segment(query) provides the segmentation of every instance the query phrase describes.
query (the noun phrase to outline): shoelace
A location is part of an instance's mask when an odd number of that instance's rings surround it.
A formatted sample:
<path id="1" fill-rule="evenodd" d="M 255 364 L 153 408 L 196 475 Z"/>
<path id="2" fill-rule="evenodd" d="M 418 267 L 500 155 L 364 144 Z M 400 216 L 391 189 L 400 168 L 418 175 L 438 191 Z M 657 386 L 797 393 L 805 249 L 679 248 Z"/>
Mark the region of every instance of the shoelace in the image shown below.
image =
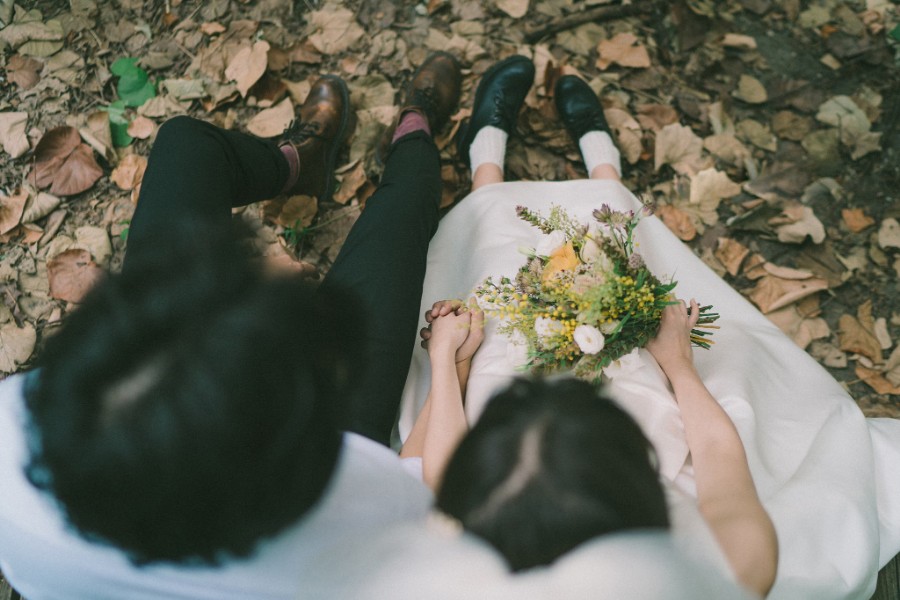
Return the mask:
<path id="1" fill-rule="evenodd" d="M 409 104 L 415 105 L 421 108 L 426 114 L 429 121 L 433 121 L 437 106 L 437 101 L 435 89 L 431 87 L 414 89 L 411 95 Z"/>
<path id="2" fill-rule="evenodd" d="M 312 122 L 302 122 L 294 120 L 289 126 L 284 138 L 288 140 L 292 143 L 297 144 L 311 138 L 317 138 L 324 139 L 320 132 L 322 128 L 319 124 Z"/>

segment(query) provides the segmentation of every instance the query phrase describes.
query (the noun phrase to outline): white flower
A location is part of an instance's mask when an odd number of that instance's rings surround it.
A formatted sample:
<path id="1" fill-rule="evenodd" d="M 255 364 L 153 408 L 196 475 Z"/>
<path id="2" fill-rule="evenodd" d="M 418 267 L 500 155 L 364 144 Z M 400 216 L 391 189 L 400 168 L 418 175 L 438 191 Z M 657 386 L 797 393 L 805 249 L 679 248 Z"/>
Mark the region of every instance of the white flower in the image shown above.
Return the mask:
<path id="1" fill-rule="evenodd" d="M 559 230 L 554 230 L 549 234 L 542 236 L 535 249 L 535 254 L 539 256 L 548 257 L 552 254 L 552 252 L 566 243 L 567 239 L 565 233 Z"/>
<path id="2" fill-rule="evenodd" d="M 624 355 L 603 369 L 605 375 L 610 378 L 630 375 L 637 372 L 641 367 L 644 361 L 638 348 L 634 348 L 630 353 Z"/>
<path id="3" fill-rule="evenodd" d="M 586 237 L 582 246 L 580 253 L 580 259 L 586 263 L 591 263 L 600 257 L 603 253 L 599 245 L 592 239 Z"/>
<path id="4" fill-rule="evenodd" d="M 606 340 L 600 330 L 595 327 L 588 325 L 580 325 L 575 328 L 574 335 L 574 340 L 582 352 L 591 355 L 598 353 L 603 349 Z"/>
<path id="5" fill-rule="evenodd" d="M 539 317 L 535 321 L 535 331 L 540 339 L 550 338 L 562 332 L 564 328 L 563 324 L 560 322 L 551 318 Z"/>

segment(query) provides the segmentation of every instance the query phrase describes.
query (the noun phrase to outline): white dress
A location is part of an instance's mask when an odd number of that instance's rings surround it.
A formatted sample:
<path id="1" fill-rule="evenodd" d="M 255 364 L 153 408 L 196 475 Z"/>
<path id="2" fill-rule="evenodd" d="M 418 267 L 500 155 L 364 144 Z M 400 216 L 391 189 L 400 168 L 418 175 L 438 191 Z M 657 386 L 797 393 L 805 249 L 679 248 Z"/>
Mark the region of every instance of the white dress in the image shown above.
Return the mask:
<path id="1" fill-rule="evenodd" d="M 677 279 L 677 295 L 714 305 L 721 315 L 713 349 L 695 351 L 695 361 L 705 383 L 735 423 L 744 444 L 759 494 L 774 522 L 780 542 L 778 574 L 770 599 L 868 598 L 873 593 L 878 569 L 900 552 L 900 419 L 865 419 L 853 400 L 832 376 L 703 263 L 654 216 L 643 219 L 636 231 L 637 248 L 655 275 Z M 543 234 L 514 215 L 519 204 L 546 215 L 555 203 L 585 224 L 591 221 L 591 211 L 605 203 L 616 209 L 639 209 L 640 202 L 617 181 L 581 180 L 564 182 L 519 182 L 488 185 L 469 195 L 444 218 L 430 246 L 421 313 L 438 299 L 465 297 L 488 276 L 513 276 L 526 259 L 516 250 L 522 246 L 535 247 Z M 613 394 L 639 422 L 660 454 L 662 475 L 686 494 L 694 494 L 689 457 L 677 406 L 654 360 L 644 351 L 641 359 L 619 370 L 610 387 Z M 467 393 L 467 410 L 470 420 L 476 420 L 491 394 L 517 374 L 515 351 L 505 336 L 496 333 L 495 319 L 486 326 L 486 340 L 474 360 Z M 416 349 L 404 393 L 399 430 L 402 438 L 407 435 L 431 383 L 426 352 Z"/>

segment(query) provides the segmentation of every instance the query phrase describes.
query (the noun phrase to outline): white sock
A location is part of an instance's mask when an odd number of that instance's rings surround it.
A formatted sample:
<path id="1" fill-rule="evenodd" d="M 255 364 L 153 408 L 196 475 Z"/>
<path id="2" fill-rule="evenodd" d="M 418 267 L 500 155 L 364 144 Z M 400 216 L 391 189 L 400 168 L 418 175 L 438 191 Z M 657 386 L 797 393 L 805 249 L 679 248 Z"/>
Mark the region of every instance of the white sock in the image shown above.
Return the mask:
<path id="1" fill-rule="evenodd" d="M 497 165 L 502 171 L 504 166 L 505 154 L 508 137 L 508 134 L 499 128 L 492 126 L 485 126 L 478 131 L 469 149 L 469 153 L 471 165 L 471 172 L 473 175 L 479 166 L 486 163 Z"/>
<path id="2" fill-rule="evenodd" d="M 589 131 L 580 138 L 579 145 L 589 175 L 597 165 L 610 164 L 621 178 L 621 172 L 620 152 L 616 147 L 610 135 L 604 131 Z"/>

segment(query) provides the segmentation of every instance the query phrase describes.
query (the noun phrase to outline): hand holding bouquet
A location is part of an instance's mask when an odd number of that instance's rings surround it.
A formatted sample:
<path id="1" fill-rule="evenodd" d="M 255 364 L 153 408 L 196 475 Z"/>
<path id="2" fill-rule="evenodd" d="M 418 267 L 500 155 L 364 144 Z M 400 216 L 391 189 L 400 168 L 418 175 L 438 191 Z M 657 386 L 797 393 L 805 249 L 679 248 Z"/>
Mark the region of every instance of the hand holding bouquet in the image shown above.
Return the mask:
<path id="1" fill-rule="evenodd" d="M 593 213 L 594 222 L 584 226 L 570 218 L 563 209 L 554 206 L 547 218 L 522 207 L 517 208 L 518 216 L 547 234 L 536 249 L 527 249 L 528 260 L 513 280 L 503 277 L 497 283 L 491 277 L 474 291 L 486 310 L 500 314 L 505 320 L 499 331 L 510 335 L 524 337 L 529 347 L 529 368 L 538 373 L 574 368 L 576 375 L 591 380 L 598 379 L 607 365 L 650 341 L 658 329 L 663 309 L 674 301 L 672 293 L 676 282 L 663 283 L 648 270 L 642 257 L 634 249 L 633 233 L 640 219 L 640 213 L 614 211 L 605 205 Z M 713 341 L 707 338 L 718 315 L 710 312 L 711 306 L 702 306 L 690 340 L 696 345 L 707 349 Z"/>

